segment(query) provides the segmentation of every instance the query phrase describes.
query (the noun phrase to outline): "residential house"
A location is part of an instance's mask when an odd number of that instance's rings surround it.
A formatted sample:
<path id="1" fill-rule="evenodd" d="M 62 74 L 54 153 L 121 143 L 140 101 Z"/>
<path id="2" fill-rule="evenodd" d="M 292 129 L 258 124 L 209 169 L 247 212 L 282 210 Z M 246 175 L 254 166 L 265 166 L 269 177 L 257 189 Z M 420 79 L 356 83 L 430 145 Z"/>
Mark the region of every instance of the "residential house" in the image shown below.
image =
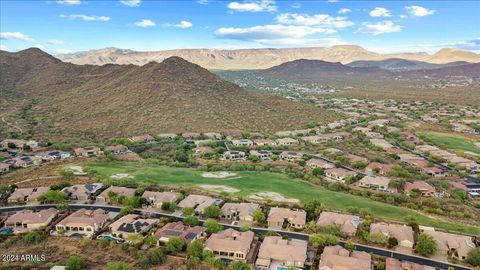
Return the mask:
<path id="1" fill-rule="evenodd" d="M 128 152 L 128 147 L 124 145 L 117 145 L 113 146 L 107 146 L 105 147 L 105 151 L 109 151 L 111 153 L 115 155 L 118 154 L 122 154 Z"/>
<path id="2" fill-rule="evenodd" d="M 298 268 L 303 268 L 307 259 L 307 254 L 308 242 L 303 240 L 291 239 L 284 239 L 280 236 L 266 236 L 261 244 L 255 264 L 256 269 L 262 270 L 275 269 L 284 269 L 291 266 Z"/>
<path id="3" fill-rule="evenodd" d="M 389 184 L 391 180 L 391 179 L 386 177 L 380 176 L 370 176 L 368 175 L 359 180 L 359 186 L 361 187 L 384 192 L 391 192 L 391 189 L 389 189 Z"/>
<path id="4" fill-rule="evenodd" d="M 365 169 L 365 172 L 372 173 L 380 175 L 388 175 L 394 166 L 391 164 L 385 164 L 376 162 L 372 162 L 367 165 Z"/>
<path id="5" fill-rule="evenodd" d="M 346 132 L 333 132 L 335 133 L 330 133 L 318 135 L 320 136 L 320 140 L 324 142 L 331 140 L 335 141 L 339 141 L 342 140 L 347 137 L 350 136 L 350 133 Z"/>
<path id="6" fill-rule="evenodd" d="M 405 225 L 393 224 L 389 224 L 382 222 L 378 223 L 372 223 L 370 227 L 370 234 L 382 234 L 388 237 L 393 237 L 397 239 L 399 246 L 407 248 L 413 248 L 414 242 L 414 235 L 412 227 Z"/>
<path id="7" fill-rule="evenodd" d="M 307 167 L 311 168 L 315 168 L 330 169 L 335 167 L 335 165 L 333 163 L 326 161 L 322 159 L 316 158 L 311 158 L 313 159 L 309 159 L 306 163 Z"/>
<path id="8" fill-rule="evenodd" d="M 85 147 L 75 148 L 74 151 L 75 155 L 79 157 L 93 157 L 102 155 L 103 153 L 99 147 L 91 146 L 87 146 L 89 147 Z"/>
<path id="9" fill-rule="evenodd" d="M 0 173 L 5 173 L 9 172 L 10 168 L 10 165 L 5 163 L 0 163 Z"/>
<path id="10" fill-rule="evenodd" d="M 26 168 L 32 166 L 37 165 L 41 163 L 41 157 L 39 163 L 38 158 L 35 161 L 33 156 L 23 156 L 21 157 L 16 157 L 12 159 L 13 161 L 13 166 L 16 168 Z M 34 163 L 36 162 L 37 164 Z"/>
<path id="11" fill-rule="evenodd" d="M 301 160 L 303 156 L 303 153 L 301 152 L 288 151 L 284 151 L 279 155 L 280 159 L 284 160 L 291 161 Z"/>
<path id="12" fill-rule="evenodd" d="M 378 138 L 371 138 L 369 142 L 376 146 L 384 150 L 385 152 L 388 149 L 394 148 L 394 146 L 384 139 Z"/>
<path id="13" fill-rule="evenodd" d="M 190 194 L 192 195 L 189 195 L 178 204 L 179 209 L 180 208 L 184 208 L 188 207 L 194 209 L 196 213 L 201 214 L 203 213 L 204 209 L 211 205 L 215 204 L 215 199 L 211 197 L 202 195 Z"/>
<path id="14" fill-rule="evenodd" d="M 442 232 L 430 230 L 426 230 L 422 232 L 433 237 L 437 243 L 438 250 L 437 254 L 445 256 L 450 256 L 458 258 L 462 260 L 465 260 L 469 251 L 475 248 L 475 245 L 472 240 L 471 236 L 460 235 Z"/>
<path id="15" fill-rule="evenodd" d="M 258 146 L 268 146 L 272 147 L 276 146 L 276 142 L 270 139 L 256 139 L 255 141 L 254 139 L 254 144 Z"/>
<path id="16" fill-rule="evenodd" d="M 8 216 L 4 223 L 6 227 L 13 229 L 14 233 L 21 233 L 30 231 L 44 227 L 48 226 L 58 215 L 58 210 L 54 208 L 48 208 L 50 209 L 41 210 L 37 212 L 30 210 L 25 210 L 17 212 L 10 216 Z"/>
<path id="17" fill-rule="evenodd" d="M 434 178 L 444 177 L 448 175 L 448 170 L 442 168 L 438 166 L 430 166 L 432 167 L 427 167 L 421 168 L 424 172 L 431 176 L 436 177 Z"/>
<path id="18" fill-rule="evenodd" d="M 51 189 L 48 187 L 36 187 L 34 188 L 18 188 L 9 196 L 8 201 L 10 203 L 16 203 L 21 202 L 19 203 L 28 202 L 35 202 L 38 198 L 39 197 Z"/>
<path id="19" fill-rule="evenodd" d="M 306 212 L 303 210 L 295 210 L 284 208 L 272 207 L 269 212 L 267 220 L 269 227 L 280 228 L 287 228 L 291 227 L 297 229 L 303 229 L 305 225 L 306 221 Z"/>
<path id="20" fill-rule="evenodd" d="M 237 147 L 248 147 L 253 146 L 253 141 L 246 139 L 240 139 L 238 140 L 233 140 L 231 141 L 234 146 Z"/>
<path id="21" fill-rule="evenodd" d="M 272 155 L 273 155 L 271 151 L 267 150 L 250 150 L 250 155 L 252 156 L 256 156 L 261 160 L 271 160 Z"/>
<path id="22" fill-rule="evenodd" d="M 223 159 L 227 160 L 236 161 L 241 161 L 245 160 L 245 152 L 239 151 L 225 151 L 223 154 Z"/>
<path id="23" fill-rule="evenodd" d="M 317 224 L 318 227 L 333 226 L 339 226 L 343 233 L 349 236 L 354 236 L 359 225 L 361 221 L 360 217 L 358 216 L 346 214 L 325 211 L 320 214 Z"/>
<path id="24" fill-rule="evenodd" d="M 145 135 L 135 136 L 129 138 L 130 141 L 134 143 L 146 143 L 155 141 L 155 138 L 153 136 L 146 134 Z"/>
<path id="25" fill-rule="evenodd" d="M 177 201 L 178 197 L 177 193 L 171 192 L 163 192 L 145 191 L 142 196 L 142 197 L 146 198 L 149 203 L 152 207 L 159 208 L 161 208 L 163 203 L 174 203 Z"/>
<path id="26" fill-rule="evenodd" d="M 254 233 L 251 231 L 241 232 L 231 229 L 227 229 L 221 232 L 212 234 L 205 242 L 204 250 L 212 251 L 215 257 L 220 259 L 227 260 L 237 260 L 246 262 L 253 257 L 253 253 L 249 256 L 254 238 Z"/>
<path id="27" fill-rule="evenodd" d="M 97 204 L 98 203 L 109 203 L 111 194 L 115 194 L 118 196 L 123 196 L 130 197 L 135 195 L 135 189 L 131 188 L 115 186 L 110 186 L 105 190 L 98 195 L 96 199 Z"/>
<path id="28" fill-rule="evenodd" d="M 342 150 L 334 148 L 326 148 L 328 149 L 323 150 L 327 153 L 335 155 L 342 155 L 345 153 Z"/>
<path id="29" fill-rule="evenodd" d="M 155 218 L 156 219 L 150 218 L 144 218 L 138 215 L 134 214 L 127 214 L 112 223 L 108 226 L 113 236 L 123 238 L 128 238 L 128 236 L 146 233 L 147 232 L 152 229 L 155 225 L 159 223 L 159 219 Z"/>
<path id="30" fill-rule="evenodd" d="M 164 133 L 156 135 L 158 138 L 165 139 L 175 139 L 177 136 L 177 134 L 173 133 Z"/>
<path id="31" fill-rule="evenodd" d="M 56 226 L 56 233 L 64 232 L 66 236 L 75 235 L 82 235 L 90 237 L 92 236 L 105 225 L 108 219 L 108 215 L 106 211 L 102 209 L 91 210 L 83 208 L 76 211 L 59 222 Z"/>
<path id="32" fill-rule="evenodd" d="M 435 188 L 424 181 L 416 181 L 412 183 L 409 182 L 405 183 L 404 190 L 407 195 L 411 194 L 413 190 L 417 190 L 420 192 L 421 196 L 428 197 L 436 197 L 436 190 Z"/>
<path id="33" fill-rule="evenodd" d="M 372 261 L 371 256 L 369 253 L 361 251 L 355 251 L 351 252 L 347 250 L 339 245 L 334 246 L 329 246 L 325 247 L 323 252 L 320 258 L 319 270 L 337 270 L 341 269 L 356 270 L 372 270 Z"/>
<path id="34" fill-rule="evenodd" d="M 92 198 L 93 194 L 103 187 L 103 183 L 92 183 L 90 184 L 80 185 L 75 185 L 63 188 L 62 190 L 67 196 L 70 200 L 79 201 L 86 201 Z"/>
<path id="35" fill-rule="evenodd" d="M 213 151 L 213 148 L 209 146 L 200 146 L 202 147 L 198 147 L 193 150 L 193 156 L 196 157 L 201 157 L 202 155 Z"/>
<path id="36" fill-rule="evenodd" d="M 352 177 L 357 175 L 357 173 L 353 171 L 345 169 L 345 168 L 340 167 L 338 168 L 331 168 L 326 170 L 325 173 L 326 177 L 327 177 L 332 180 L 344 183 L 347 177 Z"/>
<path id="37" fill-rule="evenodd" d="M 276 144 L 280 146 L 288 146 L 295 145 L 299 144 L 299 141 L 295 139 L 291 138 L 280 138 L 275 140 Z"/>
<path id="38" fill-rule="evenodd" d="M 211 139 L 213 139 L 218 140 L 222 138 L 222 135 L 220 133 L 212 132 L 208 132 L 203 134 L 206 138 Z"/>
<path id="39" fill-rule="evenodd" d="M 425 268 L 424 266 L 416 263 L 405 261 L 400 261 L 394 258 L 389 258 L 387 257 L 385 261 L 385 270 L 424 270 Z"/>
<path id="40" fill-rule="evenodd" d="M 185 241 L 185 243 L 190 244 L 193 240 L 202 239 L 205 237 L 205 230 L 202 226 L 198 226 L 190 227 L 185 225 L 181 222 L 172 222 L 167 224 L 159 229 L 153 234 L 157 240 L 157 245 L 160 246 L 166 244 L 171 237 L 179 237 Z"/>
<path id="41" fill-rule="evenodd" d="M 23 150 L 27 145 L 31 149 L 37 148 L 39 146 L 38 142 L 33 140 L 29 140 L 11 139 L 6 139 L 2 141 L 1 140 L 0 145 L 2 148 L 11 149 L 10 145 L 11 146 L 13 145 L 15 146 L 14 149 L 18 149 Z"/>
<path id="42" fill-rule="evenodd" d="M 184 132 L 186 133 L 182 133 L 181 135 L 184 139 L 189 140 L 193 140 L 200 137 L 200 134 L 199 133 L 189 132 Z"/>
<path id="43" fill-rule="evenodd" d="M 233 220 L 239 220 L 249 222 L 253 222 L 253 213 L 256 211 L 261 209 L 259 204 L 251 203 L 226 203 L 222 206 L 221 210 L 221 214 L 220 217 L 223 218 Z"/>
<path id="44" fill-rule="evenodd" d="M 358 162 L 369 162 L 367 161 L 369 160 L 364 157 L 359 156 L 351 154 L 349 154 L 347 155 L 347 159 L 348 159 L 350 164 L 354 164 Z"/>
<path id="45" fill-rule="evenodd" d="M 326 141 L 322 136 L 318 135 L 312 135 L 314 136 L 310 136 L 302 137 L 303 140 L 309 142 L 313 144 L 320 144 L 326 142 Z"/>

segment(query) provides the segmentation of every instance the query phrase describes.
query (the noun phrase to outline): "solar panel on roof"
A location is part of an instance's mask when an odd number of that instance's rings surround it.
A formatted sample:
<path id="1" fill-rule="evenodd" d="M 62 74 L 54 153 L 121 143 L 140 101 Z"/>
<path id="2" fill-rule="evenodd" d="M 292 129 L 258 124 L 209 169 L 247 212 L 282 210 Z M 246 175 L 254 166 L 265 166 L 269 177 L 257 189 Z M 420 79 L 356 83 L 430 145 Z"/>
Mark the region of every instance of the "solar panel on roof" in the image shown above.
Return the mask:
<path id="1" fill-rule="evenodd" d="M 181 233 L 182 232 L 170 230 L 166 230 L 163 232 L 167 235 L 172 236 L 179 236 Z"/>
<path id="2" fill-rule="evenodd" d="M 190 240 L 195 238 L 197 235 L 196 233 L 190 232 L 191 233 L 187 233 L 187 236 L 186 234 L 185 238 Z"/>

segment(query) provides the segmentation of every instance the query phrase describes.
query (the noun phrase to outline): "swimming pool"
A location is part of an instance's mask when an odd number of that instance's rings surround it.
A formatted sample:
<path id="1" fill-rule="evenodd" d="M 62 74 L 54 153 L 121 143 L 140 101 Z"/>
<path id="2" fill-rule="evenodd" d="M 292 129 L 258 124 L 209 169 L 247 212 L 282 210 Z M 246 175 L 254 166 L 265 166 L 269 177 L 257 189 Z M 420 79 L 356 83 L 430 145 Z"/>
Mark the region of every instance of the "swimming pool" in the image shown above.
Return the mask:
<path id="1" fill-rule="evenodd" d="M 14 233 L 13 229 L 9 228 L 4 228 L 0 229 L 0 234 L 5 235 L 12 235 Z"/>

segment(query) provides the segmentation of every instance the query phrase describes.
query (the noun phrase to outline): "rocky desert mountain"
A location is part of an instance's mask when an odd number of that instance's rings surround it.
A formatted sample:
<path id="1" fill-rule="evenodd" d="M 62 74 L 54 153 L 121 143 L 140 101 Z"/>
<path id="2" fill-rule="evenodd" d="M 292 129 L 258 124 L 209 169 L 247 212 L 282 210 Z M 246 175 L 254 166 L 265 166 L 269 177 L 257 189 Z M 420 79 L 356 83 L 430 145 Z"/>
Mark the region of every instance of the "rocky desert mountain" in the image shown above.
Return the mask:
<path id="1" fill-rule="evenodd" d="M 0 51 L 0 84 L 3 88 L 0 92 L 0 116 L 5 117 L 8 122 L 15 123 L 25 131 L 37 137 L 58 138 L 103 137 L 125 136 L 149 133 L 194 131 L 198 132 L 234 130 L 257 131 L 278 130 L 304 127 L 312 121 L 318 122 L 332 120 L 334 115 L 321 109 L 304 105 L 279 97 L 249 92 L 235 84 L 224 80 L 200 66 L 191 63 L 179 57 L 170 57 L 159 63 L 153 62 L 142 66 L 128 65 L 107 65 L 99 66 L 65 63 L 38 49 L 28 49 L 14 53 Z"/>
<path id="2" fill-rule="evenodd" d="M 359 46 L 349 45 L 337 45 L 339 46 L 325 47 L 287 48 L 277 49 L 250 49 L 228 50 L 202 49 L 189 49 L 142 52 L 115 48 L 108 48 L 68 54 L 60 54 L 55 56 L 63 61 L 81 65 L 86 64 L 96 65 L 115 64 L 125 64 L 144 65 L 152 61 L 161 62 L 168 57 L 177 56 L 208 69 L 215 70 L 266 69 L 283 63 L 300 59 L 321 60 L 345 64 L 362 60 L 378 61 L 392 58 L 419 61 L 435 64 L 442 64 L 461 61 L 476 63 L 480 61 L 480 55 L 475 53 L 453 49 L 443 49 L 432 55 L 425 53 L 415 53 L 381 54 L 369 51 Z"/>

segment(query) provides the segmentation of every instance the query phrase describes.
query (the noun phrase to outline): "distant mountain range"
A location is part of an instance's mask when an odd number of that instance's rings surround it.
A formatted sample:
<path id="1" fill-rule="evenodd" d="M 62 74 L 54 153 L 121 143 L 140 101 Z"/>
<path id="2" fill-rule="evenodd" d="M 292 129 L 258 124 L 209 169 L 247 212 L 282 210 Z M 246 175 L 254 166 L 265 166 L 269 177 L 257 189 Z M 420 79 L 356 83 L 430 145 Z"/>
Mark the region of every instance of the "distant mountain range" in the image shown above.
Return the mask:
<path id="1" fill-rule="evenodd" d="M 25 133 L 35 134 L 36 137 L 79 138 L 126 136 L 147 133 L 154 134 L 164 132 L 241 130 L 246 131 L 269 131 L 304 127 L 307 123 L 333 119 L 333 114 L 314 107 L 290 101 L 280 97 L 268 96 L 249 92 L 234 84 L 226 81 L 205 69 L 178 57 L 170 57 L 159 63 L 150 63 L 143 66 L 127 65 L 111 65 L 96 66 L 65 63 L 38 49 L 29 49 L 14 53 L 0 51 L 0 84 L 2 88 L 0 92 L 0 116 L 22 128 Z M 7 127 L 0 121 L 0 133 L 7 132 Z"/>
<path id="2" fill-rule="evenodd" d="M 397 59 L 410 60 L 425 68 L 426 66 L 415 61 L 419 61 L 431 64 L 445 64 L 453 62 L 468 62 L 475 63 L 480 62 L 480 55 L 472 52 L 448 48 L 442 49 L 432 55 L 420 52 L 416 53 L 381 54 L 370 51 L 358 46 L 350 45 L 337 45 L 339 46 L 325 47 L 287 48 L 277 49 L 249 49 L 227 50 L 203 49 L 187 49 L 143 52 L 113 48 L 108 48 L 68 54 L 60 54 L 55 56 L 63 61 L 78 64 L 102 65 L 109 64 L 125 64 L 144 65 L 152 61 L 161 62 L 168 57 L 177 56 L 208 69 L 215 70 L 266 69 L 283 63 L 300 59 L 321 60 L 346 64 L 358 61 L 380 61 L 388 59 Z M 393 67 L 388 63 L 383 63 L 384 66 Z M 365 65 L 365 63 L 356 63 L 360 65 Z"/>
<path id="3" fill-rule="evenodd" d="M 354 80 L 365 83 L 372 81 L 383 81 L 386 83 L 395 79 L 410 80 L 422 80 L 443 79 L 457 77 L 476 78 L 480 78 L 480 63 L 463 63 L 457 62 L 443 65 L 437 64 L 429 64 L 424 62 L 401 60 L 368 61 L 356 62 L 347 65 L 319 60 L 313 60 L 301 59 L 282 64 L 268 69 L 258 71 L 262 76 L 279 79 L 288 80 L 295 80 L 312 82 L 322 80 L 350 81 Z M 422 69 L 418 69 L 423 66 L 427 66 Z"/>

